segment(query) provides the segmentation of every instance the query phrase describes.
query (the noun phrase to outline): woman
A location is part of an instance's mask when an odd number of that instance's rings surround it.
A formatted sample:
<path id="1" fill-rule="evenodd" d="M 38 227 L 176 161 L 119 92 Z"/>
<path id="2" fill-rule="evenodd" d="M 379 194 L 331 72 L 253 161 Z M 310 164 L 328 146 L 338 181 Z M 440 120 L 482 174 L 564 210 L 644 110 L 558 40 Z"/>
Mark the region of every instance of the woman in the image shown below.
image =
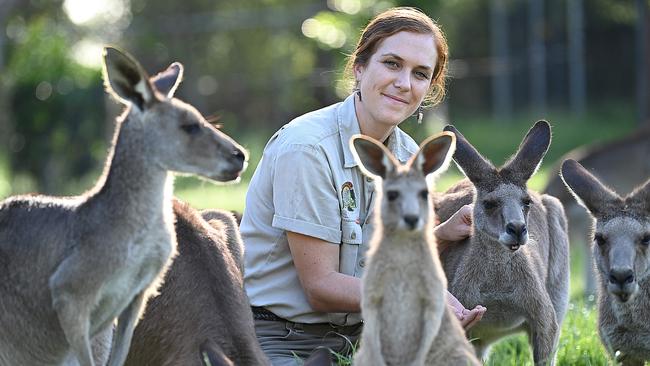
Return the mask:
<path id="1" fill-rule="evenodd" d="M 436 104 L 444 96 L 447 50 L 446 40 L 438 27 L 428 16 L 413 8 L 394 8 L 376 16 L 364 30 L 346 69 L 355 79 L 355 91 L 342 102 L 298 117 L 273 135 L 265 148 L 263 157 L 250 183 L 241 229 L 245 247 L 245 287 L 253 308 L 257 336 L 262 348 L 275 366 L 296 364 L 296 357 L 305 358 L 317 347 L 324 346 L 346 355 L 361 332 L 361 277 L 365 263 L 364 256 L 372 231 L 373 182 L 363 177 L 349 149 L 348 141 L 353 134 L 362 133 L 383 142 L 402 163 L 417 151 L 418 145 L 396 126 L 414 114 L 419 114 L 425 100 Z M 467 206 L 436 228 L 436 237 L 452 241 L 469 236 L 471 207 Z M 452 295 L 448 299 L 464 326 L 470 326 L 481 318 L 486 308 L 465 309 Z"/>

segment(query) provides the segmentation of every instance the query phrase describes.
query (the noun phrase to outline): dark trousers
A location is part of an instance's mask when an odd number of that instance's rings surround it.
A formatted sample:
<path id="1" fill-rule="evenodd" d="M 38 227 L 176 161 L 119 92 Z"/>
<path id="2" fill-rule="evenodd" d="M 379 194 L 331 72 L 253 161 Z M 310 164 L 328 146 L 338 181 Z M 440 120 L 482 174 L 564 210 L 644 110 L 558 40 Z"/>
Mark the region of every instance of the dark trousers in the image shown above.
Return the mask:
<path id="1" fill-rule="evenodd" d="M 344 356 L 350 356 L 362 331 L 362 323 L 349 326 L 335 326 L 328 324 L 308 324 L 296 323 L 284 320 L 263 320 L 255 319 L 255 326 L 256 335 L 262 349 L 270 360 L 273 366 L 301 366 L 303 362 L 315 349 L 324 347 Z"/>

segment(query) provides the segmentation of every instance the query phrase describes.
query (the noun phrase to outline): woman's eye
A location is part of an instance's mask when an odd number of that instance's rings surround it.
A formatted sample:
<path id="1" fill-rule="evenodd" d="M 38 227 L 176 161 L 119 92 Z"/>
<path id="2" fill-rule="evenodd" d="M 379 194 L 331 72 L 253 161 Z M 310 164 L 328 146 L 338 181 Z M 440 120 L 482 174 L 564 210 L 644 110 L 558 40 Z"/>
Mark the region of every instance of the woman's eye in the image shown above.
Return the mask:
<path id="1" fill-rule="evenodd" d="M 424 80 L 428 80 L 429 78 L 428 74 L 421 72 L 416 72 L 415 74 L 418 79 Z"/>
<path id="2" fill-rule="evenodd" d="M 199 132 L 200 130 L 200 125 L 198 124 L 186 124 L 188 125 L 184 125 L 180 126 L 181 129 L 187 133 L 191 135 L 193 135 Z"/>
<path id="3" fill-rule="evenodd" d="M 384 63 L 387 67 L 392 69 L 396 69 L 398 66 L 397 62 L 388 60 L 386 61 L 384 61 Z"/>

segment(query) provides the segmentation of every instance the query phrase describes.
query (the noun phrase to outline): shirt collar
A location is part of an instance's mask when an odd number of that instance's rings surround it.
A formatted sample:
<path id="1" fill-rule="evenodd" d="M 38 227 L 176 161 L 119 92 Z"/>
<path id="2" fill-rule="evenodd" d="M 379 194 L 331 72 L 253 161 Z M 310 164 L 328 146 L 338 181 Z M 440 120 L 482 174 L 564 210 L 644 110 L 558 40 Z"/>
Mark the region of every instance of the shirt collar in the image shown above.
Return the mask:
<path id="1" fill-rule="evenodd" d="M 339 131 L 344 157 L 344 168 L 350 168 L 358 165 L 354 158 L 350 148 L 349 141 L 354 134 L 361 134 L 360 129 L 356 114 L 354 103 L 355 103 L 355 94 L 353 93 L 344 100 L 339 106 L 337 110 L 337 116 Z M 387 148 L 394 154 L 398 161 L 405 164 L 411 156 L 416 152 L 408 148 L 406 133 L 402 131 L 399 127 L 395 127 L 393 131 L 388 138 Z"/>

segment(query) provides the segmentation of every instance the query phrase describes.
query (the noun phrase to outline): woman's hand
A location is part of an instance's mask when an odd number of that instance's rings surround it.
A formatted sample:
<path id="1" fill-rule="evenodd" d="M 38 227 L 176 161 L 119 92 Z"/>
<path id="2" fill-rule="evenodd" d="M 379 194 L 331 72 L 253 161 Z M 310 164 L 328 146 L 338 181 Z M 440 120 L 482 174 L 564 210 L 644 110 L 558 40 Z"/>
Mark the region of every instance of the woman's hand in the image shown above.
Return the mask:
<path id="1" fill-rule="evenodd" d="M 461 326 L 464 328 L 465 332 L 478 323 L 482 318 L 487 310 L 488 309 L 478 304 L 474 309 L 466 309 L 460 302 L 457 298 L 447 291 L 447 304 L 460 322 Z"/>
<path id="2" fill-rule="evenodd" d="M 446 221 L 438 225 L 434 230 L 434 234 L 437 240 L 452 242 L 463 240 L 472 234 L 472 222 L 473 204 L 463 206 Z"/>

